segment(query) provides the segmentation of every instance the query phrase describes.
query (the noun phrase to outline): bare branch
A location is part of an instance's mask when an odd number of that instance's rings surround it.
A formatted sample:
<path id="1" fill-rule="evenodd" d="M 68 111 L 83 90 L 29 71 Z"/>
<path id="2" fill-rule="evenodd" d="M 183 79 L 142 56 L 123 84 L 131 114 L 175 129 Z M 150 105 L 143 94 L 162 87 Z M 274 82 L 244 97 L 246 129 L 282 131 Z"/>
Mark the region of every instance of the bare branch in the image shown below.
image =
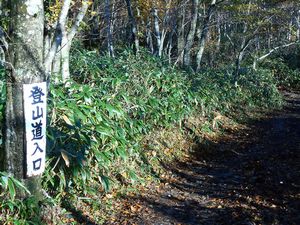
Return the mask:
<path id="1" fill-rule="evenodd" d="M 298 42 L 294 42 L 279 46 L 276 47 L 270 50 L 269 52 L 262 56 L 256 59 L 256 61 L 260 61 L 264 59 L 270 55 L 277 50 L 281 48 L 289 47 L 289 46 L 300 43 L 297 41 Z"/>

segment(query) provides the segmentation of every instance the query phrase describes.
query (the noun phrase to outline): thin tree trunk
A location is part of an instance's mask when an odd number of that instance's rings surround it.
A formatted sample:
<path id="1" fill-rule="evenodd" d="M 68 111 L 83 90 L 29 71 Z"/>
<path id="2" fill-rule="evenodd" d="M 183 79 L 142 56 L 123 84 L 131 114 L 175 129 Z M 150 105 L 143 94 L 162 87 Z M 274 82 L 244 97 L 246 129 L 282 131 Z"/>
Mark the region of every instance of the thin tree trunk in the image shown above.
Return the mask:
<path id="1" fill-rule="evenodd" d="M 149 17 L 147 22 L 146 29 L 146 39 L 147 45 L 150 50 L 153 55 L 154 53 L 153 40 L 151 30 L 151 21 Z"/>
<path id="2" fill-rule="evenodd" d="M 161 57 L 163 52 L 165 39 L 167 34 L 167 30 L 163 29 L 161 33 L 162 33 L 161 38 L 160 46 L 159 47 L 158 52 L 158 56 L 160 56 Z"/>
<path id="3" fill-rule="evenodd" d="M 216 49 L 218 53 L 220 50 L 222 37 L 221 28 L 221 19 L 219 13 L 217 16 L 217 40 Z"/>
<path id="4" fill-rule="evenodd" d="M 114 52 L 114 48 L 112 38 L 111 20 L 110 0 L 105 0 L 105 14 L 106 24 L 107 42 L 107 46 L 108 52 L 110 57 L 114 58 L 115 57 Z"/>
<path id="5" fill-rule="evenodd" d="M 61 49 L 59 53 L 58 51 L 58 54 L 61 53 L 61 71 L 62 81 L 65 82 L 69 79 L 70 79 L 69 58 L 70 60 L 70 43 L 67 34 L 63 34 L 62 44 L 62 48 Z"/>
<path id="6" fill-rule="evenodd" d="M 59 76 L 62 74 L 60 74 L 62 70 L 62 55 L 60 50 L 55 56 L 54 60 L 53 61 L 51 71 L 51 75 L 54 79 L 54 83 L 57 84 L 60 82 Z"/>
<path id="7" fill-rule="evenodd" d="M 181 5 L 179 9 L 179 15 L 178 26 L 177 49 L 177 57 L 178 57 L 177 61 L 181 66 L 183 63 L 184 48 L 185 42 L 185 5 Z"/>
<path id="8" fill-rule="evenodd" d="M 139 51 L 139 46 L 138 31 L 136 22 L 132 9 L 131 0 L 125 0 L 127 5 L 127 10 L 130 23 L 131 30 L 133 42 L 134 42 L 134 49 L 137 54 Z"/>
<path id="9" fill-rule="evenodd" d="M 55 33 L 53 36 L 53 39 L 52 44 L 47 53 L 45 58 L 44 63 L 47 75 L 48 76 L 50 76 L 52 69 L 52 63 L 54 59 L 58 49 L 61 45 L 63 37 L 63 35 L 66 31 L 66 27 L 68 12 L 70 8 L 71 4 L 71 0 L 64 0 L 62 6 L 59 17 L 57 23 Z"/>
<path id="10" fill-rule="evenodd" d="M 198 10 L 199 0 L 193 0 L 192 13 L 192 18 L 189 32 L 187 37 L 186 42 L 184 49 L 183 63 L 185 67 L 186 67 L 190 66 L 191 62 L 191 49 L 193 45 L 195 36 L 197 22 L 198 14 Z"/>
<path id="11" fill-rule="evenodd" d="M 59 62 L 54 62 L 55 58 L 57 59 L 61 59 L 61 69 L 60 74 L 61 72 L 62 77 L 61 81 L 64 82 L 70 79 L 69 58 L 71 45 L 73 40 L 84 17 L 86 13 L 89 6 L 89 3 L 85 0 L 82 1 L 82 4 L 77 15 L 73 24 L 68 33 L 66 29 L 67 18 L 68 12 L 70 8 L 71 0 L 63 0 L 63 4 L 57 24 L 56 31 L 53 38 L 53 42 L 47 55 L 44 61 L 47 77 L 53 70 L 53 65 L 57 65 Z M 56 54 L 62 55 L 57 57 Z"/>
<path id="12" fill-rule="evenodd" d="M 216 6 L 216 0 L 212 0 L 212 1 L 207 12 L 207 14 L 203 24 L 203 28 L 201 33 L 201 37 L 199 43 L 199 49 L 197 53 L 196 62 L 197 68 L 196 66 L 196 71 L 197 73 L 200 69 L 201 63 L 202 60 L 205 47 L 209 32 L 209 24 L 215 8 Z"/>
<path id="13" fill-rule="evenodd" d="M 287 28 L 289 28 L 287 34 L 287 40 L 290 42 L 292 39 L 293 25 L 293 19 L 291 19 L 289 23 L 289 27 Z"/>
<path id="14" fill-rule="evenodd" d="M 255 43 L 256 51 L 259 52 L 260 50 L 260 39 L 258 35 L 256 35 L 255 38 Z"/>
<path id="15" fill-rule="evenodd" d="M 271 32 L 272 31 L 269 31 L 268 40 L 268 44 L 267 42 L 268 49 L 271 49 L 272 47 L 273 36 Z"/>
<path id="16" fill-rule="evenodd" d="M 156 43 L 155 54 L 157 54 L 160 58 L 161 56 L 160 48 L 161 46 L 161 37 L 159 23 L 158 11 L 155 7 L 154 9 L 153 7 L 152 12 L 154 20 L 154 34 L 156 39 Z"/>
<path id="17" fill-rule="evenodd" d="M 297 29 L 296 34 L 297 40 L 300 41 L 300 10 L 297 11 L 296 20 Z"/>
<path id="18" fill-rule="evenodd" d="M 172 57 L 173 41 L 173 37 L 176 31 L 176 20 L 174 17 L 172 25 L 172 30 L 169 34 L 168 42 L 167 47 L 168 45 L 167 52 L 168 57 L 169 61 L 169 64 L 171 64 L 172 60 L 171 55 Z"/>
<path id="19" fill-rule="evenodd" d="M 245 51 L 249 45 L 251 41 L 249 38 L 247 41 L 246 37 L 246 33 L 248 29 L 248 26 L 246 22 L 244 22 L 243 31 L 242 33 L 243 35 L 242 41 L 238 55 L 236 59 L 235 77 L 235 81 L 236 80 L 239 74 L 240 69 L 242 60 L 243 60 L 245 53 Z M 248 10 L 247 15 L 251 14 L 250 13 L 251 1 L 253 0 L 249 0 L 248 5 Z"/>

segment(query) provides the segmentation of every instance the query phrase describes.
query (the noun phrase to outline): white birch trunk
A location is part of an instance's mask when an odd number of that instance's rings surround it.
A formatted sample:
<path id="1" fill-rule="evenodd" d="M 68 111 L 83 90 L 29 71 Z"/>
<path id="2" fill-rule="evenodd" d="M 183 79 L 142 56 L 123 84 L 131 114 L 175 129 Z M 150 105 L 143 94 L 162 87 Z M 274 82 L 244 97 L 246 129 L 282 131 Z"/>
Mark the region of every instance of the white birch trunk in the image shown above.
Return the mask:
<path id="1" fill-rule="evenodd" d="M 160 48 L 161 46 L 161 37 L 159 23 L 158 11 L 155 7 L 154 9 L 153 7 L 152 12 L 154 20 L 154 33 L 156 41 L 156 47 L 155 54 L 157 54 L 160 58 L 161 56 Z"/>
<path id="2" fill-rule="evenodd" d="M 185 5 L 181 5 L 179 9 L 179 16 L 178 27 L 177 49 L 177 61 L 181 66 L 183 63 L 184 46 L 185 44 Z"/>
<path id="3" fill-rule="evenodd" d="M 110 4 L 110 0 L 105 0 L 105 15 L 106 25 L 107 43 L 107 47 L 109 56 L 113 58 L 115 57 L 114 53 L 114 49 L 112 37 L 111 15 Z"/>
<path id="4" fill-rule="evenodd" d="M 56 32 L 54 35 L 51 47 L 45 59 L 44 64 L 46 69 L 46 73 L 49 75 L 53 70 L 53 66 L 56 65 L 61 64 L 60 68 L 62 68 L 60 72 L 62 77 L 60 81 L 65 82 L 70 78 L 69 59 L 70 61 L 70 50 L 72 42 L 83 19 L 87 11 L 89 4 L 87 0 L 82 0 L 82 4 L 76 17 L 74 22 L 69 31 L 66 30 L 67 17 L 69 9 L 71 4 L 71 0 L 64 0 L 63 3 L 62 9 L 60 13 L 59 18 L 57 23 Z M 62 59 L 60 63 L 54 61 L 55 57 L 58 59 Z M 56 57 L 56 54 L 61 55 Z M 60 79 L 56 79 L 56 81 Z"/>

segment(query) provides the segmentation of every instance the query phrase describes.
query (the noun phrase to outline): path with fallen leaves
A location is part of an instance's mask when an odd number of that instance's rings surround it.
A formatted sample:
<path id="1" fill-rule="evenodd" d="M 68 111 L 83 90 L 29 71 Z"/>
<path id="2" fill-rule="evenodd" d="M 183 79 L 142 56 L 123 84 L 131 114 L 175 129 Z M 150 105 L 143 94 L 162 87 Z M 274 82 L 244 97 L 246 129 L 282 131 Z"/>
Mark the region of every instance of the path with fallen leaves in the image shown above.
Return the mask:
<path id="1" fill-rule="evenodd" d="M 264 224 L 300 225 L 300 162 L 299 158 L 300 144 L 300 92 L 285 92 L 286 103 L 284 109 L 273 113 L 253 122 L 239 132 L 229 130 L 219 142 L 212 145 L 209 151 L 202 151 L 201 145 L 186 162 L 178 162 L 171 165 L 165 165 L 170 172 L 170 177 L 162 182 L 159 186 L 148 187 L 147 191 L 142 191 L 139 195 L 128 197 L 126 200 L 129 214 L 121 213 L 105 224 L 134 224 L 157 225 L 182 224 L 191 225 L 206 224 L 210 225 L 217 224 L 243 224 L 247 225 Z"/>

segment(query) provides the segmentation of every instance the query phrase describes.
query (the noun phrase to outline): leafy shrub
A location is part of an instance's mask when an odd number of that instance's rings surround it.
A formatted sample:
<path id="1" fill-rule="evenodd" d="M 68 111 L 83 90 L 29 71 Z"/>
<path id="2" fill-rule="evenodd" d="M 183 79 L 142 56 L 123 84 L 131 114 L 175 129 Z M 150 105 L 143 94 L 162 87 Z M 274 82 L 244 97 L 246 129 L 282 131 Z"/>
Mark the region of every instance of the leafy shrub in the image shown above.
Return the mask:
<path id="1" fill-rule="evenodd" d="M 51 85 L 50 103 L 51 111 L 50 128 L 48 134 L 48 152 L 51 157 L 44 181 L 53 189 L 57 189 L 62 194 L 66 187 L 70 191 L 79 191 L 85 194 L 98 190 L 97 185 L 101 183 L 104 190 L 108 190 L 112 183 L 120 176 L 129 182 L 135 182 L 147 172 L 149 168 L 145 164 L 144 151 L 141 145 L 143 137 L 156 129 L 174 126 L 190 115 L 200 113 L 204 116 L 210 117 L 217 111 L 229 114 L 235 109 L 241 107 L 269 106 L 278 104 L 280 97 L 271 73 L 265 70 L 256 72 L 250 71 L 239 78 L 237 86 L 233 82 L 233 76 L 231 71 L 221 70 L 210 70 L 197 74 L 189 75 L 185 72 L 162 64 L 161 60 L 150 55 L 145 51 L 136 56 L 129 50 L 121 51 L 116 59 L 101 57 L 94 51 L 88 51 L 82 48 L 73 50 L 72 54 L 71 67 L 74 80 L 69 82 L 70 86 L 66 87 L 58 85 Z M 85 185 L 89 180 L 89 186 Z"/>
<path id="2" fill-rule="evenodd" d="M 234 71 L 229 68 L 225 69 L 215 70 L 209 70 L 198 74 L 192 78 L 193 82 L 193 89 L 196 93 L 197 99 L 201 106 L 202 113 L 210 115 L 212 111 L 218 111 L 225 114 L 231 114 L 234 109 L 252 107 L 275 107 L 281 105 L 281 97 L 276 87 L 276 82 L 272 73 L 268 70 L 261 70 L 255 71 L 250 69 L 240 75 L 237 81 L 235 81 Z"/>
<path id="3" fill-rule="evenodd" d="M 269 69 L 274 73 L 275 77 L 278 81 L 279 85 L 283 86 L 287 88 L 300 89 L 300 69 L 295 68 L 291 68 L 285 61 L 284 59 L 280 57 L 275 57 L 277 58 L 271 58 L 262 64 L 262 67 Z"/>
<path id="4" fill-rule="evenodd" d="M 56 164 L 54 159 L 52 164 L 58 166 L 56 170 L 50 169 L 47 180 L 54 186 L 59 185 L 62 189 L 67 186 L 78 188 L 87 193 L 86 186 L 87 179 L 95 187 L 100 181 L 106 191 L 110 187 L 111 178 L 121 174 L 130 181 L 136 181 L 138 165 L 143 165 L 141 157 L 142 153 L 141 142 L 142 137 L 155 128 L 173 126 L 178 123 L 191 113 L 197 102 L 190 89 L 191 83 L 184 74 L 170 67 L 161 67 L 158 60 L 147 54 L 141 54 L 138 59 L 131 52 L 125 51 L 120 54 L 118 58 L 114 60 L 104 57 L 99 61 L 99 56 L 94 52 L 88 52 L 84 50 L 78 50 L 74 52 L 72 63 L 72 73 L 76 74 L 75 81 L 71 81 L 68 88 L 57 86 L 51 86 L 51 128 L 48 135 L 49 139 L 49 151 L 51 155 L 61 156 L 61 162 Z"/>

